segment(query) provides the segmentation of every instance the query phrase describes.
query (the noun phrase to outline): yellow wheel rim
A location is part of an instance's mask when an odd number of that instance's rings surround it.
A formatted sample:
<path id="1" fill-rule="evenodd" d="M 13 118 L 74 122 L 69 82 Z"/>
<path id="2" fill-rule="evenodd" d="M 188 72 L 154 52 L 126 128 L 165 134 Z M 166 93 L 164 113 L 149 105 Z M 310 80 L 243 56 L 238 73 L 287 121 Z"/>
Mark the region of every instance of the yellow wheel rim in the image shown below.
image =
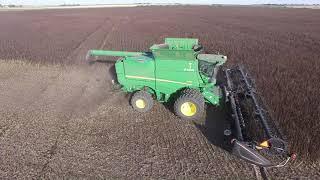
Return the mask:
<path id="1" fill-rule="evenodd" d="M 137 99 L 135 103 L 136 104 L 136 108 L 137 107 L 140 109 L 142 109 L 146 107 L 146 102 L 142 99 Z"/>
<path id="2" fill-rule="evenodd" d="M 197 108 L 195 104 L 191 102 L 186 102 L 182 104 L 180 109 L 183 115 L 190 117 L 191 116 L 195 115 L 197 111 Z"/>

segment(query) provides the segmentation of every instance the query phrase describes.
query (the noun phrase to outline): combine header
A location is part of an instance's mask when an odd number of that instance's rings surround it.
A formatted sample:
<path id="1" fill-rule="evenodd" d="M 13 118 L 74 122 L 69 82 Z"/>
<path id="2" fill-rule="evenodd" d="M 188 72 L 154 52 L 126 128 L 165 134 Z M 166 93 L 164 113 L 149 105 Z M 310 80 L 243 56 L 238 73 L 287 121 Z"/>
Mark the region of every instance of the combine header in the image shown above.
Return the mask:
<path id="1" fill-rule="evenodd" d="M 122 90 L 129 93 L 133 93 L 130 102 L 132 106 L 136 111 L 144 113 L 150 110 L 153 106 L 154 99 L 160 102 L 165 102 L 174 101 L 174 107 L 173 108 L 176 115 L 185 120 L 200 120 L 205 110 L 205 103 L 216 106 L 227 107 L 231 121 L 230 124 L 230 129 L 225 130 L 225 135 L 233 137 L 231 142 L 233 154 L 253 164 L 263 167 L 279 167 L 284 165 L 289 161 L 291 157 L 288 153 L 286 143 L 278 129 L 265 108 L 260 97 L 257 94 L 252 84 L 252 80 L 241 66 L 231 69 L 222 69 L 221 67 L 227 60 L 226 56 L 218 54 L 205 54 L 201 53 L 203 48 L 198 43 L 198 39 L 180 38 L 166 38 L 165 43 L 152 45 L 149 52 L 132 52 L 97 50 L 90 50 L 86 58 L 96 60 L 103 56 L 116 56 L 121 57 L 115 63 L 112 82 L 121 87 Z M 277 156 L 287 156 L 286 160 L 275 166 L 273 162 L 264 157 L 265 154 Z M 223 72 L 224 76 L 222 79 L 223 83 L 217 83 L 217 76 L 218 72 Z"/>

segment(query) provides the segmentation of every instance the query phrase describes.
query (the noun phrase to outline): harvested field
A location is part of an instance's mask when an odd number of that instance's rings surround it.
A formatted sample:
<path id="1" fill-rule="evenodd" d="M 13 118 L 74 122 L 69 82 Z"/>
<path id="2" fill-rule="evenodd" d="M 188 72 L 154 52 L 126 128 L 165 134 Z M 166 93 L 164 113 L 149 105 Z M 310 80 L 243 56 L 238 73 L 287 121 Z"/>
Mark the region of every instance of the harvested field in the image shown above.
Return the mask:
<path id="1" fill-rule="evenodd" d="M 155 177 L 171 178 L 186 177 L 193 178 L 228 177 L 232 179 L 242 177 L 250 179 L 255 177 L 251 165 L 245 164 L 225 151 L 211 144 L 199 130 L 191 123 L 181 121 L 162 105 L 157 103 L 151 112 L 146 114 L 140 114 L 134 111 L 128 104 L 128 98 L 124 93 L 111 91 L 106 77 L 102 75 L 107 69 L 106 65 L 99 65 L 87 67 L 66 67 L 47 65 L 36 65 L 18 61 L 0 61 L 1 94 L 0 123 L 1 130 L 0 142 L 1 146 L 0 167 L 0 175 L 4 178 L 59 178 L 66 177 L 81 178 L 124 178 Z"/>
<path id="2" fill-rule="evenodd" d="M 128 98 L 122 93 L 111 91 L 106 77 L 107 65 L 99 63 L 88 67 L 83 61 L 87 50 L 94 48 L 135 51 L 147 50 L 152 43 L 161 43 L 165 37 L 198 37 L 208 53 L 217 51 L 229 57 L 228 66 L 240 63 L 245 65 L 255 79 L 257 88 L 264 98 L 271 112 L 288 138 L 292 150 L 297 152 L 302 159 L 291 167 L 270 172 L 272 177 L 293 178 L 305 177 L 315 179 L 320 176 L 318 142 L 320 138 L 319 128 L 320 108 L 319 84 L 317 81 L 320 76 L 320 21 L 320 11 L 308 9 L 248 8 L 233 7 L 179 6 L 175 7 L 147 7 L 95 9 L 51 10 L 10 12 L 0 12 L 0 59 L 11 59 L 0 63 L 0 114 L 0 162 L 5 162 L 0 167 L 0 175 L 6 177 L 28 177 L 32 178 L 55 177 L 118 177 L 122 178 L 153 177 L 173 178 L 182 177 L 196 178 L 223 177 L 252 179 L 254 175 L 251 166 L 243 163 L 211 143 L 193 124 L 181 122 L 168 110 L 158 103 L 151 113 L 141 115 L 133 111 L 128 104 Z M 206 119 L 214 119 L 214 114 Z M 311 158 L 314 162 L 308 163 Z"/>

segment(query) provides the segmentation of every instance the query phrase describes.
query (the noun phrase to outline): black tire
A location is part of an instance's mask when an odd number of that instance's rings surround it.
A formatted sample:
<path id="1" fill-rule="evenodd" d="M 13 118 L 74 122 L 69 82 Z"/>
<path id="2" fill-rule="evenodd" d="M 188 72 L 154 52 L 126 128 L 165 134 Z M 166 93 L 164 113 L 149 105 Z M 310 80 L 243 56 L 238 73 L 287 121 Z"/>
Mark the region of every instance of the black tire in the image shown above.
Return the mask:
<path id="1" fill-rule="evenodd" d="M 186 89 L 182 91 L 180 96 L 177 99 L 174 104 L 174 111 L 176 115 L 185 120 L 200 120 L 203 115 L 205 108 L 205 101 L 203 96 L 198 90 L 192 89 Z M 186 115 L 186 113 L 182 111 L 183 107 L 182 106 L 186 103 L 191 103 L 191 106 L 196 110 L 190 113 L 192 114 Z"/>
<path id="2" fill-rule="evenodd" d="M 141 112 L 143 113 L 148 111 L 152 109 L 154 102 L 151 94 L 145 91 L 141 90 L 134 93 L 131 99 L 130 103 L 133 108 L 134 109 L 139 112 Z M 144 102 L 141 104 L 142 100 Z"/>
<path id="3" fill-rule="evenodd" d="M 113 66 L 110 66 L 108 71 L 110 79 L 111 79 L 112 84 L 119 84 L 117 77 L 116 68 L 115 70 L 115 65 L 111 65 Z"/>
<path id="4" fill-rule="evenodd" d="M 120 85 L 117 78 L 116 68 L 115 70 L 115 66 L 114 64 L 110 66 L 108 70 L 108 75 L 110 76 L 107 76 L 107 79 L 111 80 L 110 81 L 111 90 L 114 91 L 120 90 L 122 87 L 121 83 Z"/>

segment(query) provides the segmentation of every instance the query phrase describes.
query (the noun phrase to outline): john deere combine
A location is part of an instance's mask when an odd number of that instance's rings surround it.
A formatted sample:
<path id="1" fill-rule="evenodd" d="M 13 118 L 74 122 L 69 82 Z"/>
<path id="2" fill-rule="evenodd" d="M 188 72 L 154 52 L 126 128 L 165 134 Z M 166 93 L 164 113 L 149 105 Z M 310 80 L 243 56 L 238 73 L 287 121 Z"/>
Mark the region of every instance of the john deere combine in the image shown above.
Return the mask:
<path id="1" fill-rule="evenodd" d="M 210 105 L 227 107 L 228 111 L 232 120 L 230 130 L 225 130 L 225 135 L 232 136 L 233 153 L 239 157 L 251 163 L 261 166 L 267 167 L 274 166 L 268 159 L 261 155 L 261 151 L 270 154 L 280 155 L 287 154 L 286 144 L 278 130 L 265 109 L 260 98 L 256 94 L 251 81 L 246 72 L 240 67 L 232 69 L 224 69 L 219 68 L 228 60 L 226 56 L 218 54 L 201 54 L 203 47 L 198 43 L 198 39 L 180 38 L 166 38 L 164 44 L 155 44 L 151 46 L 149 52 L 131 52 L 99 50 L 90 50 L 86 58 L 96 60 L 103 56 L 116 56 L 121 57 L 115 63 L 115 70 L 112 82 L 120 87 L 124 91 L 133 94 L 130 101 L 133 108 L 139 112 L 143 113 L 149 111 L 153 106 L 155 99 L 160 102 L 166 102 L 173 101 L 175 114 L 181 118 L 187 120 L 197 120 L 201 118 L 205 110 L 205 103 Z M 224 76 L 220 81 L 223 83 L 217 83 L 217 76 L 218 72 L 223 72 Z M 289 156 L 285 162 L 289 161 Z"/>

